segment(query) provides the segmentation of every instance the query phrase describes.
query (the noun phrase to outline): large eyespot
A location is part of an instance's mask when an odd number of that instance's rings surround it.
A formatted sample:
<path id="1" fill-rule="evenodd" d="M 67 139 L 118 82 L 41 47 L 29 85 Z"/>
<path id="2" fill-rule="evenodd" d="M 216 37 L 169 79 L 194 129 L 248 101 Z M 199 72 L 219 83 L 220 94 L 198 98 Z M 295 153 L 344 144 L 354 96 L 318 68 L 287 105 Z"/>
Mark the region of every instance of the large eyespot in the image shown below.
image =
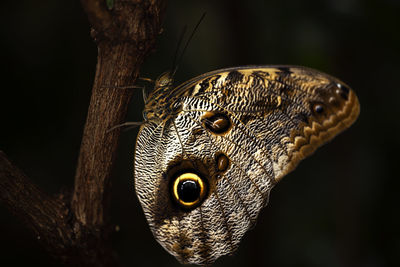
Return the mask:
<path id="1" fill-rule="evenodd" d="M 202 120 L 203 126 L 213 133 L 216 134 L 223 134 L 227 132 L 231 129 L 232 124 L 228 116 L 222 113 L 218 113 L 208 112 L 202 117 Z"/>
<path id="2" fill-rule="evenodd" d="M 173 196 L 176 202 L 180 205 L 185 208 L 192 208 L 196 206 L 201 203 L 204 198 L 206 194 L 206 185 L 200 176 L 194 173 L 188 172 L 180 175 L 174 180 L 173 185 Z"/>

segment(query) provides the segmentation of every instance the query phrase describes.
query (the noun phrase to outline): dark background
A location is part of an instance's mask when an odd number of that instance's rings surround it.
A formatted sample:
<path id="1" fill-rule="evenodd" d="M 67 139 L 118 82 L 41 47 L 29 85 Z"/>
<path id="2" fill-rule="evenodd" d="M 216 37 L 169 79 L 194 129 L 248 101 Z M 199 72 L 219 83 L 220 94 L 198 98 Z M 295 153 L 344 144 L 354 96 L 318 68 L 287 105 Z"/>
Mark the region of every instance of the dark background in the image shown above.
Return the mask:
<path id="1" fill-rule="evenodd" d="M 169 2 L 163 33 L 159 38 L 156 52 L 146 61 L 141 73 L 143 77 L 155 78 L 170 67 L 179 33 L 186 23 L 191 29 L 205 10 L 207 15 L 190 45 L 179 68 L 177 78 L 180 82 L 205 72 L 224 67 L 254 64 L 288 64 L 309 66 L 337 76 L 356 90 L 361 104 L 361 114 L 354 126 L 300 164 L 296 171 L 288 175 L 272 192 L 269 206 L 262 211 L 255 229 L 247 233 L 234 256 L 220 258 L 214 266 L 400 266 L 399 254 L 400 250 L 399 179 L 399 121 L 400 1 L 396 0 L 232 1 L 181 1 Z M 71 187 L 96 64 L 96 48 L 89 35 L 89 25 L 78 1 L 3 1 L 0 10 L 1 92 L 0 96 L 1 128 L 0 148 L 38 185 L 52 194 Z M 114 235 L 115 246 L 125 266 L 179 266 L 178 262 L 158 245 L 152 236 L 134 192 L 133 181 L 133 152 L 137 129 L 122 134 L 113 180 L 112 221 L 122 229 Z M 0 266 L 57 266 L 36 243 L 33 237 L 5 208 L 0 206 Z M 143 106 L 140 89 L 134 96 L 127 121 L 140 121 Z"/>

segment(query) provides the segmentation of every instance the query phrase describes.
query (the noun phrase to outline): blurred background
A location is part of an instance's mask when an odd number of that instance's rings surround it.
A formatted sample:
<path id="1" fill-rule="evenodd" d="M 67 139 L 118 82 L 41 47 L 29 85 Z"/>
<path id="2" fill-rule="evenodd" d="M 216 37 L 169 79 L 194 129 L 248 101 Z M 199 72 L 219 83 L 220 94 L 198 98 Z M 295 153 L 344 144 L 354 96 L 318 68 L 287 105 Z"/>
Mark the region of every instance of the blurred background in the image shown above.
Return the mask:
<path id="1" fill-rule="evenodd" d="M 149 57 L 142 69 L 141 76 L 155 78 L 170 67 L 180 31 L 186 25 L 192 29 L 204 11 L 207 15 L 189 46 L 178 71 L 177 80 L 181 82 L 205 72 L 224 67 L 257 64 L 288 64 L 312 67 L 340 78 L 357 92 L 361 105 L 361 114 L 354 126 L 317 151 L 273 189 L 268 207 L 262 211 L 256 227 L 247 233 L 234 256 L 220 258 L 213 266 L 367 266 L 399 266 L 400 234 L 398 154 L 400 149 L 400 85 L 400 1 L 396 0 L 227 1 L 170 1 L 164 23 L 164 30 L 158 41 L 156 52 Z M 54 194 L 61 190 L 71 188 L 96 65 L 96 47 L 89 35 L 89 25 L 78 1 L 25 1 L 4 1 L 0 10 L 1 93 L 0 98 L 1 130 L 0 147 L 37 185 Z M 122 134 L 113 180 L 112 222 L 121 228 L 113 237 L 121 261 L 127 266 L 181 266 L 153 238 L 134 192 L 133 175 L 133 154 L 137 129 Z M 0 262 L 2 266 L 57 266 L 36 243 L 32 235 L 4 207 L 0 206 Z M 140 121 L 143 106 L 141 92 L 136 90 L 127 121 Z"/>

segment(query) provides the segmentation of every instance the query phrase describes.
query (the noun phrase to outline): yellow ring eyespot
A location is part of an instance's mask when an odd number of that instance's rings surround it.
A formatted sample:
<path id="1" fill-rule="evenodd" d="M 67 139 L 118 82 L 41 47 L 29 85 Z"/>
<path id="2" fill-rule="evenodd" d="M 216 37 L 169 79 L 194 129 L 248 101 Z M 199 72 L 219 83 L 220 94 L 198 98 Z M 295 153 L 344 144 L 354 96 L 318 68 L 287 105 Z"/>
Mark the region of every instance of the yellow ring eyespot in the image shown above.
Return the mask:
<path id="1" fill-rule="evenodd" d="M 200 178 L 197 174 L 188 172 L 189 173 L 184 173 L 177 177 L 173 183 L 173 196 L 176 201 L 181 205 L 186 208 L 190 208 L 198 204 L 204 197 L 206 193 L 206 186 L 201 177 Z"/>

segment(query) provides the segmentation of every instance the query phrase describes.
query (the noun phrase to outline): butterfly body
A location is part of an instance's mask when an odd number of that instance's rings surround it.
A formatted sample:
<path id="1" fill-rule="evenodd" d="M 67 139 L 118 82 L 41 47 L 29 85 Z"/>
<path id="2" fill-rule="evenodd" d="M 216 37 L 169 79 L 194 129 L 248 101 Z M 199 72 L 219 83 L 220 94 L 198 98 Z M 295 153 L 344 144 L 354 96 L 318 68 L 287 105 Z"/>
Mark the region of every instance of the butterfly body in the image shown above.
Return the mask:
<path id="1" fill-rule="evenodd" d="M 157 241 L 182 263 L 209 264 L 221 256 L 235 251 L 246 231 L 254 225 L 261 209 L 267 204 L 270 190 L 285 175 L 294 169 L 301 160 L 312 153 L 317 148 L 351 125 L 358 116 L 359 106 L 356 94 L 343 83 L 335 78 L 309 68 L 286 66 L 251 66 L 218 70 L 201 75 L 173 88 L 168 73 L 156 82 L 156 88 L 150 95 L 145 107 L 146 121 L 141 127 L 136 144 L 135 157 L 135 188 L 150 227 Z"/>

